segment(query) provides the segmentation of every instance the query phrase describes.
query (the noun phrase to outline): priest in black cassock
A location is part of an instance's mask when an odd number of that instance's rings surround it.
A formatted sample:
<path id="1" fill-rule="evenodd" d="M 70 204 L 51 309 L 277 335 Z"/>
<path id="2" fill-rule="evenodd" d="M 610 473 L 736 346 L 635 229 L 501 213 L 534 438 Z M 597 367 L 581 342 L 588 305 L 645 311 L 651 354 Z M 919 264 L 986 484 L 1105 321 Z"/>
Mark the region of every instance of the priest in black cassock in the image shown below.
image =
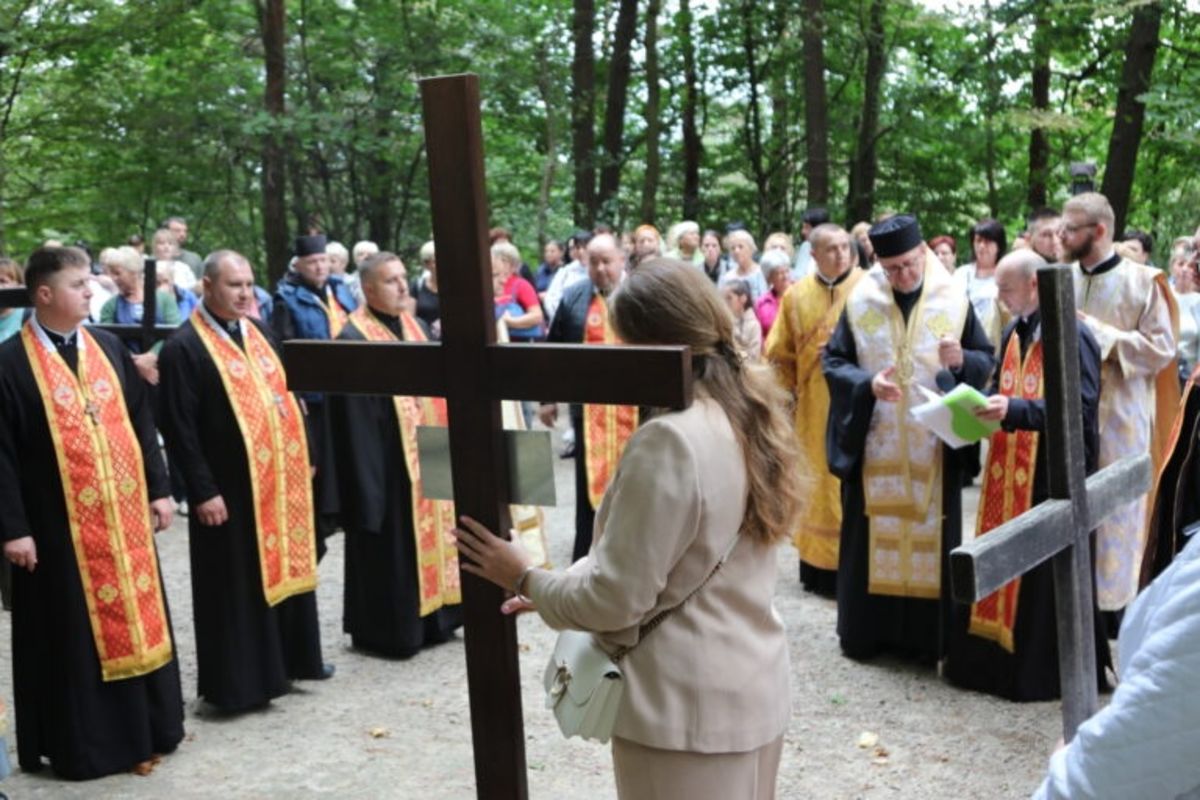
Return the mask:
<path id="1" fill-rule="evenodd" d="M 253 271 L 244 257 L 229 250 L 213 253 L 204 261 L 204 301 L 163 348 L 159 358 L 161 411 L 165 441 L 186 482 L 190 507 L 189 532 L 199 696 L 222 711 L 235 712 L 260 707 L 289 690 L 291 679 L 328 679 L 334 670 L 322 660 L 315 590 L 316 568 L 311 470 L 302 411 L 286 387 L 286 378 L 271 334 L 261 322 L 247 316 L 253 302 Z"/>
<path id="2" fill-rule="evenodd" d="M 952 280 L 923 241 L 916 218 L 899 214 L 873 226 L 868 233 L 879 261 L 854 288 L 823 356 L 823 368 L 832 397 L 826 437 L 829 469 L 842 480 L 843 519 L 840 538 L 837 629 L 843 653 L 852 658 L 868 658 L 886 650 L 930 662 L 942 657 L 949 616 L 948 554 L 961 540 L 961 466 L 956 452 L 910 419 L 908 411 L 926 400 L 921 388 L 935 392 L 964 382 L 982 390 L 994 370 L 993 350 L 964 293 Z"/>
<path id="3" fill-rule="evenodd" d="M 23 771 L 38 771 L 47 759 L 53 772 L 68 779 L 88 779 L 151 765 L 160 755 L 172 752 L 183 737 L 183 705 L 178 667 L 153 534 L 171 524 L 170 484 L 157 444 L 148 394 L 124 346 L 113 335 L 79 327 L 89 314 L 90 261 L 81 249 L 54 247 L 37 250 L 30 258 L 25 280 L 36 310 L 19 333 L 0 346 L 0 531 L 6 559 L 13 564 L 13 673 L 19 761 Z"/>
<path id="4" fill-rule="evenodd" d="M 1033 250 L 1017 250 L 1000 260 L 994 273 L 999 296 L 1013 317 L 1001 334 L 1000 359 L 987 405 L 975 411 L 979 419 L 1001 423 L 1001 429 L 992 436 L 980 496 L 977 530 L 982 535 L 1049 498 L 1042 346 L 1037 271 L 1047 263 Z M 1048 701 L 1060 697 L 1060 685 L 1052 560 L 1045 562 L 977 604 L 956 605 L 947 648 L 946 676 L 959 686 L 1019 701 Z M 1099 450 L 1100 349 L 1087 325 L 1077 325 L 1086 469 L 1090 473 L 1097 469 Z M 1094 609 L 1098 685 L 1105 686 L 1104 667 L 1110 663 L 1108 644 L 1100 614 Z"/>
<path id="5" fill-rule="evenodd" d="M 454 526 L 453 503 L 426 499 L 421 492 L 415 428 L 421 424 L 446 425 L 443 399 L 328 394 L 327 399 L 333 429 L 346 539 L 343 625 L 356 648 L 394 658 L 410 658 L 423 647 L 447 641 L 463 623 L 457 557 L 448 534 Z M 353 313 L 339 340 L 352 342 L 424 341 L 429 337 L 423 322 L 405 311 L 409 295 L 404 264 L 395 254 L 380 251 L 358 267 L 365 304 Z"/>

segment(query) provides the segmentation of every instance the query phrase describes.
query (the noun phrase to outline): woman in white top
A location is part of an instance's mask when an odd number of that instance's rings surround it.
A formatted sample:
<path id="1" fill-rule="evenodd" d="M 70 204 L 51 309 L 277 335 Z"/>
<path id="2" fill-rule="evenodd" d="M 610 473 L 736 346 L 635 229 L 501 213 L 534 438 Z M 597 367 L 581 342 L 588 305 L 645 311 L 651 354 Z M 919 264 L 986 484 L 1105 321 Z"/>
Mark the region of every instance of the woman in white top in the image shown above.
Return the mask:
<path id="1" fill-rule="evenodd" d="M 773 797 L 784 732 L 790 717 L 787 641 L 783 625 L 772 604 L 776 579 L 776 545 L 786 539 L 797 508 L 796 448 L 784 394 L 767 369 L 746 365 L 735 351 L 730 315 L 705 275 L 679 261 L 656 258 L 631 273 L 612 297 L 611 322 L 622 341 L 633 344 L 690 346 L 696 382 L 696 402 L 686 410 L 662 412 L 645 422 L 631 439 L 597 514 L 592 552 L 563 572 L 536 568 L 518 544 L 500 539 L 467 517 L 456 531 L 464 569 L 517 593 L 501 607 L 507 614 L 534 608 L 553 628 L 591 631 L 606 650 L 638 644 L 642 625 L 663 610 L 676 609 L 621 662 L 625 684 L 612 738 L 617 790 L 620 800 L 765 800 Z M 712 577 L 687 602 L 683 602 L 711 573 Z M 714 574 L 714 569 L 726 551 L 729 559 Z"/>
<path id="2" fill-rule="evenodd" d="M 1000 335 L 1009 316 L 999 302 L 995 276 L 996 265 L 1006 252 L 1007 239 L 1004 227 L 995 219 L 984 219 L 974 226 L 971 233 L 974 262 L 957 268 L 954 278 L 965 290 L 977 316 L 994 347 L 999 348 Z"/>
<path id="3" fill-rule="evenodd" d="M 755 241 L 749 232 L 739 229 L 728 233 L 727 242 L 732 267 L 720 277 L 718 285 L 723 286 L 725 282 L 741 279 L 749 285 L 752 300 L 751 305 L 760 297 L 768 291 L 766 280 L 758 264 L 754 259 L 757 248 Z"/>

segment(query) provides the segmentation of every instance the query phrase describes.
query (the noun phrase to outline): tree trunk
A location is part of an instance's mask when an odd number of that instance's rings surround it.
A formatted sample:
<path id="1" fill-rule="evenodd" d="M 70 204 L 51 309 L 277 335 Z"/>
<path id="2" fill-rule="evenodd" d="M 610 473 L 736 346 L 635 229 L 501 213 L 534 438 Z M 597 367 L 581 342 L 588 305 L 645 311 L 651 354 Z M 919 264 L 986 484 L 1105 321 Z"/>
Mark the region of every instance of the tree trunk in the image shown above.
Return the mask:
<path id="1" fill-rule="evenodd" d="M 288 232 L 286 203 L 285 152 L 282 129 L 285 113 L 285 54 L 284 43 L 286 19 L 285 0 L 256 0 L 261 38 L 263 42 L 266 78 L 265 83 L 264 106 L 273 121 L 264 139 L 262 150 L 262 180 L 263 230 L 266 247 L 268 279 L 272 286 L 285 274 L 289 257 Z"/>
<path id="2" fill-rule="evenodd" d="M 760 84 L 761 78 L 758 61 L 757 46 L 753 30 L 753 17 L 754 3 L 749 0 L 743 0 L 739 14 L 742 27 L 742 45 L 746 68 L 748 88 L 746 122 L 743 132 L 746 150 L 756 188 L 756 209 L 759 227 L 769 225 L 768 215 L 769 180 L 764 163 L 762 123 L 760 105 Z"/>
<path id="3" fill-rule="evenodd" d="M 810 207 L 826 207 L 829 201 L 829 163 L 828 148 L 829 126 L 823 42 L 824 34 L 824 0 L 804 0 L 803 49 L 805 88 L 805 117 L 807 193 L 807 202 Z"/>
<path id="4" fill-rule="evenodd" d="M 769 231 L 788 230 L 791 226 L 792 194 L 790 190 L 790 183 L 798 171 L 794 166 L 792 135 L 792 93 L 788 78 L 790 70 L 786 67 L 792 63 L 792 39 L 789 35 L 788 24 L 794 13 L 791 0 L 775 0 L 769 17 L 770 25 L 768 36 L 774 41 L 764 65 L 771 109 L 769 158 L 766 165 L 767 177 L 767 214 L 763 221 Z"/>
<path id="5" fill-rule="evenodd" d="M 1158 47 L 1162 8 L 1159 2 L 1140 6 L 1134 14 L 1125 52 L 1125 59 L 1117 99 L 1115 117 L 1110 141 L 1101 191 L 1112 205 L 1115 218 L 1114 235 L 1119 236 L 1125 227 L 1135 172 L 1136 160 L 1142 137 L 1146 105 L 1139 99 L 1149 88 Z"/>
<path id="6" fill-rule="evenodd" d="M 646 9 L 645 58 L 645 78 L 647 89 L 647 97 L 644 110 L 646 125 L 646 155 L 640 219 L 643 223 L 656 224 L 656 201 L 658 185 L 660 178 L 660 97 L 658 51 L 658 18 L 662 0 L 648 0 Z"/>
<path id="7" fill-rule="evenodd" d="M 679 29 L 684 62 L 684 89 L 682 115 L 683 160 L 684 164 L 683 219 L 698 221 L 701 214 L 699 170 L 702 157 L 702 147 L 696 120 L 698 103 L 697 88 L 698 84 L 696 68 L 695 43 L 693 28 L 693 17 L 689 0 L 680 0 Z"/>
<path id="8" fill-rule="evenodd" d="M 994 219 L 1000 216 L 996 173 L 997 167 L 995 119 L 999 106 L 999 86 L 994 54 L 997 43 L 994 27 L 991 2 L 984 1 L 984 22 L 986 29 L 983 58 L 985 69 L 985 95 L 983 105 L 985 129 L 985 174 L 987 183 L 989 216 Z"/>
<path id="9" fill-rule="evenodd" d="M 887 0 L 872 0 L 869 12 L 868 27 L 866 33 L 866 63 L 864 79 L 864 96 L 856 143 L 855 156 L 851 163 L 847 206 L 851 221 L 870 220 L 873 215 L 874 193 L 877 170 L 877 158 L 876 145 L 881 90 L 886 64 L 884 21 Z"/>
<path id="10" fill-rule="evenodd" d="M 617 201 L 623 157 L 622 153 L 626 104 L 631 68 L 631 47 L 636 27 L 638 6 L 637 0 L 620 0 L 609 70 L 603 140 L 603 160 L 597 206 L 600 213 L 611 219 L 616 220 Z"/>
<path id="11" fill-rule="evenodd" d="M 572 156 L 574 168 L 574 202 L 573 217 L 577 227 L 590 229 L 594 226 L 596 213 L 595 158 L 595 62 L 593 44 L 595 21 L 595 0 L 574 0 L 572 23 L 573 44 L 571 117 L 572 121 Z"/>
<path id="12" fill-rule="evenodd" d="M 550 41 L 543 41 L 539 49 L 539 65 L 536 82 L 542 104 L 545 110 L 545 153 L 542 169 L 542 177 L 539 189 L 537 215 L 537 234 L 540 253 L 547 240 L 547 222 L 550 198 L 556 171 L 558 155 L 558 139 L 556 129 L 554 109 L 557 107 L 551 85 L 551 73 L 549 61 L 547 57 L 551 45 Z"/>
<path id="13" fill-rule="evenodd" d="M 1032 88 L 1032 109 L 1036 115 L 1047 114 L 1050 108 L 1051 52 L 1051 32 L 1046 0 L 1036 0 L 1034 15 Z M 1047 129 L 1036 125 L 1031 131 L 1029 149 L 1029 169 L 1027 203 L 1031 212 L 1046 206 L 1048 201 L 1047 183 L 1050 154 L 1050 145 Z"/>

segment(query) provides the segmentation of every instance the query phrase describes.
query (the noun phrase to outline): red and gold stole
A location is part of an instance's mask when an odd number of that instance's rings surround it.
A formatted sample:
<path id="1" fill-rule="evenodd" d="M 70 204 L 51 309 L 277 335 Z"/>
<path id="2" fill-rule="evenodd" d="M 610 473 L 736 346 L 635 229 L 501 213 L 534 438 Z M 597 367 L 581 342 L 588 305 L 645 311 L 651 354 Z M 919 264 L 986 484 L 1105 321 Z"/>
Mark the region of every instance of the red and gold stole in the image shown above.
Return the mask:
<path id="1" fill-rule="evenodd" d="M 242 325 L 244 352 L 226 333 L 217 331 L 201 306 L 188 319 L 215 364 L 235 416 L 246 452 L 252 492 L 261 576 L 266 602 L 273 606 L 287 598 L 316 589 L 315 519 L 309 456 L 304 420 L 298 403 L 287 389 L 284 369 L 268 339 L 251 323 Z"/>
<path id="2" fill-rule="evenodd" d="M 78 376 L 72 372 L 62 357 L 39 341 L 31 320 L 22 328 L 21 337 L 43 403 L 60 473 L 72 542 L 104 682 L 146 675 L 172 660 L 173 650 L 156 555 L 142 451 L 128 412 L 117 373 L 95 339 L 81 327 L 78 332 Z"/>
<path id="3" fill-rule="evenodd" d="M 393 400 L 402 446 L 411 486 L 412 514 L 417 555 L 420 606 L 419 615 L 425 616 L 444 606 L 461 603 L 461 588 L 457 552 L 452 531 L 455 526 L 454 502 L 427 498 L 423 495 L 417 439 L 418 426 L 446 427 L 448 423 L 447 405 L 443 398 L 395 396 Z M 398 341 L 397 337 L 364 305 L 349 316 L 349 323 L 358 329 L 368 341 Z M 414 318 L 408 314 L 401 314 L 400 319 L 406 341 L 426 341 L 426 336 Z"/>
<path id="4" fill-rule="evenodd" d="M 638 408 L 634 406 L 622 406 L 585 404 L 583 408 L 584 438 L 588 495 L 592 508 L 598 509 L 626 445 L 638 426 Z M 585 324 L 584 343 L 608 345 L 621 343 L 609 323 L 607 304 L 604 297 L 596 292 L 588 309 Z"/>
<path id="5" fill-rule="evenodd" d="M 992 435 L 981 493 L 976 535 L 980 536 L 1029 509 L 1031 505 L 1039 434 L 1035 431 L 1021 430 L 1007 432 L 1002 429 Z M 1010 653 L 1015 651 L 1013 634 L 1016 618 L 1020 581 L 1018 577 L 972 606 L 969 632 L 975 635 L 995 641 Z M 1015 332 L 1010 336 L 1002 364 L 999 391 L 1005 396 L 1031 400 L 1043 397 L 1043 349 L 1040 339 L 1031 344 L 1022 362 L 1019 337 Z"/>
<path id="6" fill-rule="evenodd" d="M 324 291 L 326 303 L 320 304 L 328 319 L 331 339 L 336 339 L 349 321 L 349 315 L 339 302 L 331 286 L 327 283 Z"/>

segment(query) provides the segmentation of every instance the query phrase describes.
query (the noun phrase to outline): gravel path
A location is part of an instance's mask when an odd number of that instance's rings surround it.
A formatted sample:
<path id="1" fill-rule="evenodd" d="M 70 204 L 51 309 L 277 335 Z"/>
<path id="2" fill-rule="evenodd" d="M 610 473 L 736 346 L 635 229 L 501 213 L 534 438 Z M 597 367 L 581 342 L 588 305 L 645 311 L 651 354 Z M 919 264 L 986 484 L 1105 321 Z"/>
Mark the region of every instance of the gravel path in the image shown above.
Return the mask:
<path id="1" fill-rule="evenodd" d="M 321 565 L 319 596 L 324 650 L 338 671 L 330 682 L 304 683 L 264 711 L 231 718 L 206 715 L 198 709 L 185 522 L 178 522 L 158 538 L 183 674 L 188 733 L 183 745 L 148 777 L 120 775 L 84 784 L 67 784 L 48 775 L 14 774 L 0 786 L 12 798 L 296 798 L 330 795 L 441 800 L 475 797 L 462 638 L 401 663 L 353 652 L 340 629 L 343 560 L 340 536 Z M 836 645 L 834 603 L 802 592 L 797 581 L 797 558 L 792 547 L 780 548 L 778 606 L 788 625 L 791 639 L 793 720 L 787 735 L 779 783 L 780 798 L 1024 798 L 1037 786 L 1058 727 L 1058 704 L 1014 704 L 953 689 L 929 670 L 886 659 L 866 666 L 842 658 Z M 521 664 L 531 798 L 614 798 L 609 749 L 593 743 L 563 740 L 541 702 L 540 674 L 554 637 L 535 617 L 520 620 Z M 548 511 L 551 554 L 558 565 L 569 559 L 573 526 L 571 461 L 558 461 L 559 507 Z M 11 702 L 11 668 L 7 646 L 0 649 L 0 692 Z M 9 615 L 0 614 L 0 641 L 9 642 Z M 975 492 L 963 499 L 973 530 Z M 9 744 L 15 764 L 15 738 L 10 731 Z"/>

